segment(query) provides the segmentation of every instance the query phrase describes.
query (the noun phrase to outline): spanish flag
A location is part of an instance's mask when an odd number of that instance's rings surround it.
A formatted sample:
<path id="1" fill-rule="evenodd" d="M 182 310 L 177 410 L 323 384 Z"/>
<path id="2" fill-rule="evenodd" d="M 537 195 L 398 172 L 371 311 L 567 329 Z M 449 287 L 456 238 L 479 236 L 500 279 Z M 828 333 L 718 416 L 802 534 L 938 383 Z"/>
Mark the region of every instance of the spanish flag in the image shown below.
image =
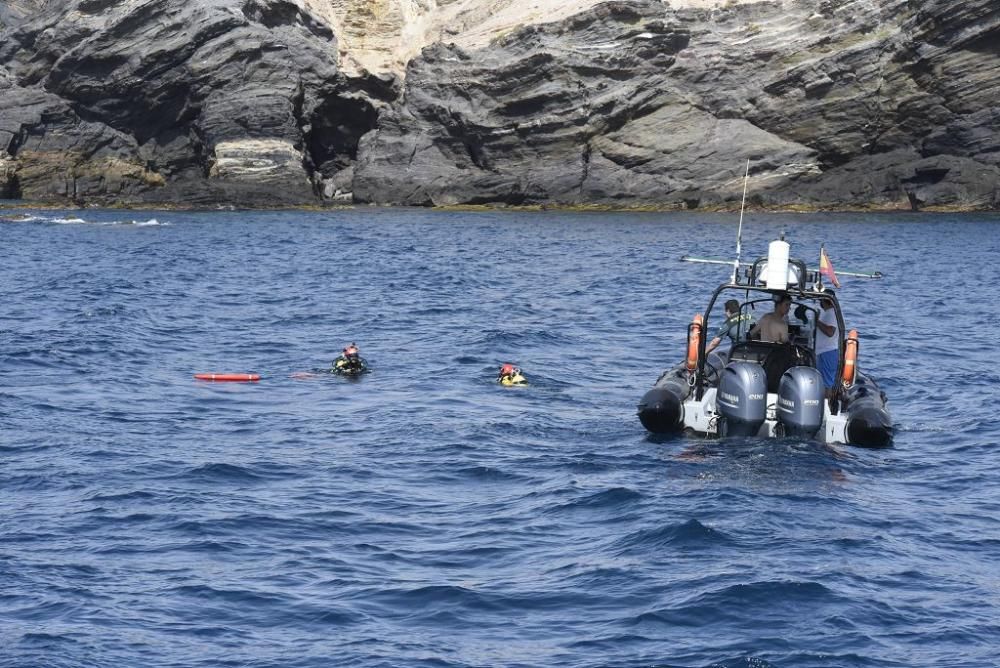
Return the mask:
<path id="1" fill-rule="evenodd" d="M 820 274 L 828 278 L 835 287 L 840 289 L 840 285 L 835 273 L 832 265 L 825 251 L 825 247 L 821 245 L 821 248 L 819 264 L 819 270 Z"/>

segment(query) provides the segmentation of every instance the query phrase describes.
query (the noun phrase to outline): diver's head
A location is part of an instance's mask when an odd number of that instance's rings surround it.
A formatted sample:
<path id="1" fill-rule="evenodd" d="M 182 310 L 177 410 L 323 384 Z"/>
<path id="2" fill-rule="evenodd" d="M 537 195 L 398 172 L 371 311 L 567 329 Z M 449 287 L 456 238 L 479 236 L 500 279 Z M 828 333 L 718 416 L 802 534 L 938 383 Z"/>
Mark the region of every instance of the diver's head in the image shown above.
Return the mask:
<path id="1" fill-rule="evenodd" d="M 356 360 L 359 356 L 359 351 L 357 346 L 355 343 L 351 343 L 343 349 L 343 353 L 344 357 L 350 360 Z"/>
<path id="2" fill-rule="evenodd" d="M 499 376 L 511 376 L 515 375 L 518 371 L 514 365 L 506 363 L 500 367 L 499 372 Z"/>

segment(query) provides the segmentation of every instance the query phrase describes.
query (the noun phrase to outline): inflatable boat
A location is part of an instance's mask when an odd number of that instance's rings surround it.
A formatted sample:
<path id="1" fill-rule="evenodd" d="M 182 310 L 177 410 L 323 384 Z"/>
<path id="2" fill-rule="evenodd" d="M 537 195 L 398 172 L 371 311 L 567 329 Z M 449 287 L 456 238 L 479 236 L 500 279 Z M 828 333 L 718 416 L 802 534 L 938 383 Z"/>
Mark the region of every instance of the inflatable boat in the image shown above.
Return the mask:
<path id="1" fill-rule="evenodd" d="M 696 314 L 688 328 L 687 354 L 683 362 L 663 373 L 638 404 L 638 417 L 648 431 L 660 434 L 687 433 L 710 437 L 748 437 L 809 439 L 868 447 L 886 447 L 892 443 L 893 429 L 885 397 L 874 378 L 859 369 L 859 337 L 856 330 L 845 331 L 845 323 L 838 297 L 822 285 L 824 269 L 812 270 L 801 260 L 789 258 L 789 244 L 782 239 L 770 243 L 768 255 L 748 264 L 739 262 L 739 242 L 736 261 L 683 258 L 688 261 L 731 265 L 732 279 L 716 288 L 703 314 Z M 788 334 L 772 341 L 756 338 L 750 315 L 764 305 L 762 314 L 775 309 L 765 307 L 791 299 L 783 320 Z M 832 308 L 836 323 L 836 373 L 828 366 L 826 383 L 818 363 L 817 346 L 820 314 Z M 719 328 L 721 305 L 739 303 L 739 316 L 721 322 L 736 322 L 729 351 L 718 348 L 707 353 L 707 335 Z M 880 278 L 881 274 L 840 273 L 844 275 Z M 829 313 L 821 318 L 829 323 Z"/>

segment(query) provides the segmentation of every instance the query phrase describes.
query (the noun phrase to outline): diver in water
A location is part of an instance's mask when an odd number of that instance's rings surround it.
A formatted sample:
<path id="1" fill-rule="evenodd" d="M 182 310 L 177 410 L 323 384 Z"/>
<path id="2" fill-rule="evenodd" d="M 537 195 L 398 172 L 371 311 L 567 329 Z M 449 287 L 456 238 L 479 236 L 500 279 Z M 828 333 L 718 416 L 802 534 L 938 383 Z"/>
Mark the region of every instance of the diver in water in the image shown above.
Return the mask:
<path id="1" fill-rule="evenodd" d="M 366 360 L 360 356 L 358 347 L 355 343 L 351 343 L 343 349 L 342 354 L 333 361 L 330 371 L 333 373 L 343 375 L 359 375 L 368 372 L 369 368 Z"/>
<path id="2" fill-rule="evenodd" d="M 527 380 L 522 374 L 520 369 L 512 364 L 506 363 L 500 367 L 497 381 L 502 385 L 506 386 L 519 385 L 523 385 L 527 384 Z"/>

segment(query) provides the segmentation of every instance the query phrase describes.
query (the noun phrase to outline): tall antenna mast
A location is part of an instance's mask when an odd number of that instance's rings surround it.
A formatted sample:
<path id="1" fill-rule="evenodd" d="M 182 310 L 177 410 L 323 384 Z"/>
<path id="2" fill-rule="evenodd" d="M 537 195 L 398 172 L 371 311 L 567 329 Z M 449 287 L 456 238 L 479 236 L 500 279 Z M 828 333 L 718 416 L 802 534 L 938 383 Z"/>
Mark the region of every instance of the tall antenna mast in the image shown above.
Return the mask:
<path id="1" fill-rule="evenodd" d="M 749 157 L 747 161 L 742 202 L 739 223 L 737 238 L 736 255 L 731 283 L 736 283 L 740 266 L 741 250 L 741 239 L 743 219 L 745 207 L 748 180 L 750 161 Z"/>

